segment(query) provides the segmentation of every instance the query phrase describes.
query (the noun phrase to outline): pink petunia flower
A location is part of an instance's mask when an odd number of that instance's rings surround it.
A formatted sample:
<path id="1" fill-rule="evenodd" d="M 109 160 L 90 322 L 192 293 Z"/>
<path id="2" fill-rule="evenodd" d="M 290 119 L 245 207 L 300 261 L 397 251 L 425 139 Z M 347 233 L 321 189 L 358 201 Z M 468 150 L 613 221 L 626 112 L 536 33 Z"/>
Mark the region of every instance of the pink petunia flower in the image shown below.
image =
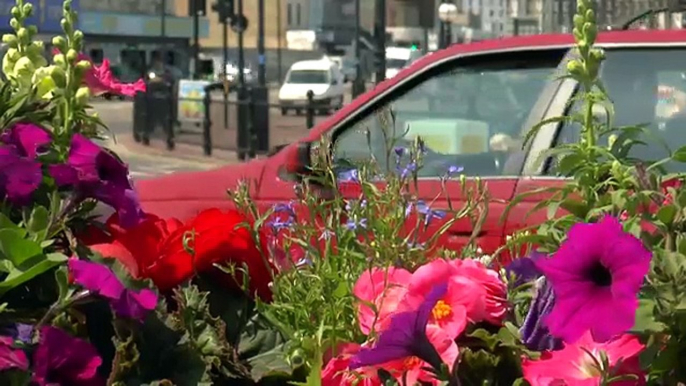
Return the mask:
<path id="1" fill-rule="evenodd" d="M 93 65 L 85 74 L 83 79 L 84 83 L 88 86 L 92 94 L 97 96 L 105 93 L 109 93 L 126 96 L 135 96 L 137 92 L 146 92 L 145 80 L 140 79 L 133 83 L 121 83 L 115 78 L 110 67 L 110 63 L 108 59 L 104 59 L 100 66 Z"/>
<path id="2" fill-rule="evenodd" d="M 477 322 L 485 321 L 499 326 L 506 315 L 508 309 L 507 292 L 507 287 L 495 270 L 487 268 L 484 264 L 476 260 L 470 259 L 457 260 L 452 260 L 451 263 L 463 276 L 467 277 L 485 290 L 485 297 L 480 301 L 483 301 L 483 313 L 479 314 L 475 312 L 467 315 L 472 319 Z"/>
<path id="3" fill-rule="evenodd" d="M 588 224 L 584 223 L 576 224 L 570 229 L 568 236 L 552 258 L 536 260 L 536 265 L 552 285 L 555 297 L 555 305 L 545 320 L 552 335 L 561 338 L 567 343 L 573 343 L 589 330 L 596 341 L 603 342 L 625 332 L 634 325 L 638 301 L 637 295 L 650 268 L 652 254 L 639 239 L 624 231 L 619 221 L 615 217 L 606 216 L 598 223 Z"/>
<path id="4" fill-rule="evenodd" d="M 77 60 L 91 62 L 91 68 L 84 74 L 83 83 L 88 86 L 92 94 L 96 96 L 108 93 L 125 96 L 135 96 L 137 92 L 146 92 L 146 85 L 144 80 L 140 79 L 133 83 L 120 83 L 114 76 L 111 69 L 109 60 L 105 58 L 100 66 L 95 66 L 92 62 L 89 57 L 82 53 L 79 53 Z M 59 50 L 55 48 L 53 51 L 53 55 L 61 54 Z"/>
<path id="5" fill-rule="evenodd" d="M 466 276 L 449 261 L 438 259 L 421 266 L 413 273 L 408 285 L 407 294 L 398 307 L 399 311 L 417 309 L 425 300 L 435 286 L 439 284 L 447 284 L 447 290 L 436 303 L 429 319 L 429 324 L 438 326 L 446 332 L 453 339 L 457 338 L 465 329 L 469 319 L 484 314 L 484 300 L 486 296 L 485 288 Z"/>
<path id="6" fill-rule="evenodd" d="M 533 386 L 598 386 L 600 379 L 600 374 L 594 361 L 600 359 L 600 352 L 605 352 L 614 376 L 627 375 L 636 375 L 638 379 L 622 381 L 612 384 L 619 386 L 637 386 L 646 384 L 645 377 L 641 370 L 639 359 L 639 353 L 645 348 L 636 337 L 628 334 L 622 335 L 606 343 L 596 343 L 588 331 L 574 344 L 566 345 L 562 350 L 543 353 L 542 357 L 538 360 L 523 359 L 522 366 L 524 378 Z"/>
<path id="7" fill-rule="evenodd" d="M 381 382 L 373 368 L 363 368 L 352 371 L 348 369 L 352 358 L 359 352 L 361 347 L 359 344 L 350 343 L 340 347 L 340 354 L 328 361 L 322 372 L 322 386 L 381 386 Z"/>
<path id="8" fill-rule="evenodd" d="M 396 311 L 398 305 L 407 292 L 406 284 L 410 281 L 411 273 L 403 269 L 395 268 L 386 269 L 374 268 L 370 271 L 365 271 L 357 281 L 353 289 L 353 294 L 361 301 L 358 311 L 358 319 L 361 331 L 365 334 L 369 334 L 373 331 L 383 331 L 390 321 L 389 316 Z M 367 305 L 365 303 L 373 303 L 378 311 L 378 315 Z"/>

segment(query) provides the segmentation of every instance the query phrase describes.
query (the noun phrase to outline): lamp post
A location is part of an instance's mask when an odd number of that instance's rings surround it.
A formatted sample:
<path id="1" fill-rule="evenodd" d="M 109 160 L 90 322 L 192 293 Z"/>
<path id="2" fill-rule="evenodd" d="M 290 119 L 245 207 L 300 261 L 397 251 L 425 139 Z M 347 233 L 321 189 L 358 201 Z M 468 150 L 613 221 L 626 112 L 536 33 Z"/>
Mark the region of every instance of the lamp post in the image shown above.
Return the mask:
<path id="1" fill-rule="evenodd" d="M 361 13 L 360 4 L 361 0 L 355 0 L 355 40 L 354 44 L 355 68 L 355 77 L 353 81 L 352 90 L 353 99 L 355 98 L 363 93 L 365 87 L 361 72 L 361 46 L 360 48 Z"/>
<path id="2" fill-rule="evenodd" d="M 386 47 L 386 0 L 375 0 L 375 32 L 374 34 L 376 46 L 375 57 L 376 77 L 375 82 L 378 84 L 384 80 L 385 80 L 386 66 L 386 59 L 385 55 Z"/>
<path id="3" fill-rule="evenodd" d="M 452 43 L 452 24 L 457 21 L 457 19 L 459 16 L 458 9 L 456 5 L 448 2 L 445 2 L 439 5 L 438 12 L 438 16 L 441 23 L 441 28 L 442 35 L 440 38 L 441 48 L 445 48 Z"/>

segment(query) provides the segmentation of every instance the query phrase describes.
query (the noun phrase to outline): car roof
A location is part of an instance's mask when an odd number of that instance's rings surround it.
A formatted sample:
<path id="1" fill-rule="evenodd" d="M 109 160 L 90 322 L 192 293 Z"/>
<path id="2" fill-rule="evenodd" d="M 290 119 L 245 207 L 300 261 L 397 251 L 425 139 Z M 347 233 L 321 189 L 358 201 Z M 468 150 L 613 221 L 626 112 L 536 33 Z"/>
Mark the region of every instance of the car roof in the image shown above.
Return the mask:
<path id="1" fill-rule="evenodd" d="M 403 69 L 395 76 L 382 82 L 341 109 L 327 119 L 316 125 L 307 138 L 308 142 L 317 140 L 339 122 L 374 100 L 386 91 L 410 77 L 414 74 L 443 61 L 459 56 L 463 56 L 501 52 L 561 48 L 572 48 L 574 41 L 572 34 L 541 34 L 539 35 L 526 35 L 484 40 L 462 44 L 454 44 L 446 48 L 432 52 L 418 59 Z M 658 30 L 646 30 L 634 29 L 603 32 L 598 34 L 597 45 L 605 47 L 621 46 L 625 47 L 645 45 L 672 45 L 676 43 L 686 45 L 686 29 Z"/>
<path id="2" fill-rule="evenodd" d="M 300 61 L 295 63 L 291 66 L 291 70 L 328 70 L 335 65 L 335 62 L 329 60 L 322 59 L 318 60 L 312 60 Z"/>

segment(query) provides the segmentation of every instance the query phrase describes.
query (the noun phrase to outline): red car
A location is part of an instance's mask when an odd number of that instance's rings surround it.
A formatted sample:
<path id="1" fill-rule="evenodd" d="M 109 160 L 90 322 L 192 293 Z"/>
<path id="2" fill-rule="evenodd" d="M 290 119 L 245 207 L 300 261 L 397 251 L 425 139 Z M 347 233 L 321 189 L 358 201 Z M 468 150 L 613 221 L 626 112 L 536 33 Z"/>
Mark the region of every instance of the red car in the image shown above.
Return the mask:
<path id="1" fill-rule="evenodd" d="M 485 253 L 492 252 L 504 243 L 505 237 L 526 226 L 538 224 L 545 216 L 545 211 L 531 216 L 525 216 L 543 197 L 529 197 L 511 211 L 504 222 L 499 221 L 504 209 L 516 195 L 540 187 L 560 184 L 564 181 L 556 175 L 553 162 L 537 162 L 541 152 L 560 143 L 578 140 L 579 128 L 576 124 L 553 123 L 543 126 L 525 149 L 521 147 L 522 138 L 532 126 L 548 118 L 568 114 L 577 108 L 573 99 L 579 87 L 573 80 L 558 78 L 564 73 L 566 60 L 573 55 L 571 34 L 524 36 L 456 45 L 426 56 L 357 99 L 314 128 L 308 136 L 267 158 L 209 171 L 183 173 L 136 182 L 144 210 L 161 215 L 185 219 L 209 207 L 229 208 L 233 205 L 225 193 L 243 179 L 251 180 L 252 197 L 263 209 L 295 199 L 294 176 L 287 171 L 306 166 L 309 160 L 309 145 L 327 134 L 332 140 L 335 158 L 366 160 L 374 153 L 380 160 L 386 152 L 386 144 L 381 139 L 378 109 L 390 106 L 396 115 L 395 130 L 409 140 L 418 135 L 425 139 L 429 150 L 419 181 L 419 197 L 429 202 L 439 195 L 435 208 L 446 207 L 440 181 L 449 165 L 461 166 L 468 177 L 481 177 L 491 193 L 488 218 L 477 241 Z M 597 45 L 606 49 L 606 58 L 600 75 L 615 104 L 615 126 L 646 123 L 673 150 L 686 142 L 686 107 L 679 97 L 686 88 L 686 30 L 630 30 L 601 33 Z M 460 249 L 472 233 L 468 220 L 454 223 L 440 242 L 446 247 Z M 637 148 L 635 155 L 642 159 L 661 159 L 670 153 L 658 142 L 652 141 L 648 146 Z M 452 202 L 464 199 L 457 181 L 447 184 Z M 371 145 L 367 142 L 366 129 L 370 131 Z"/>

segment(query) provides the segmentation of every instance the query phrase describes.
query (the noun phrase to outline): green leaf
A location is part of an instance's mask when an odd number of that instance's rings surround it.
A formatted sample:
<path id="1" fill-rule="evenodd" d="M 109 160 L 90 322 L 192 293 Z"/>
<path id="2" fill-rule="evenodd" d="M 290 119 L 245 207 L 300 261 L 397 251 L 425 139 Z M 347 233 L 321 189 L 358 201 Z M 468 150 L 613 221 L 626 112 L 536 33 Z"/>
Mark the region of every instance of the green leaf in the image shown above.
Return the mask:
<path id="1" fill-rule="evenodd" d="M 50 223 L 50 216 L 48 211 L 45 207 L 41 206 L 36 206 L 33 210 L 28 221 L 27 226 L 28 232 L 34 235 L 33 239 L 38 242 L 42 242 L 46 237 Z"/>
<path id="2" fill-rule="evenodd" d="M 24 233 L 22 237 L 26 234 L 25 233 L 24 229 L 20 227 L 9 219 L 5 214 L 1 213 L 0 214 L 0 230 L 5 229 L 11 229 L 17 231 L 23 231 Z"/>
<path id="3" fill-rule="evenodd" d="M 4 281 L 0 282 L 0 296 L 30 280 L 41 274 L 42 274 L 62 263 L 49 260 L 46 258 L 31 266 L 26 268 L 16 268 L 10 272 Z"/>
<path id="4" fill-rule="evenodd" d="M 58 288 L 58 301 L 61 302 L 67 297 L 69 290 L 69 285 L 67 269 L 66 267 L 61 267 L 55 271 L 55 278 Z"/>
<path id="5" fill-rule="evenodd" d="M 477 338 L 483 341 L 489 351 L 494 351 L 500 342 L 499 337 L 482 328 L 480 328 L 467 335 L 470 337 Z"/>
<path id="6" fill-rule="evenodd" d="M 671 158 L 675 161 L 683 163 L 686 163 L 686 146 L 682 146 L 673 153 Z"/>
<path id="7" fill-rule="evenodd" d="M 29 259 L 41 255 L 43 251 L 39 244 L 25 238 L 20 231 L 5 228 L 7 229 L 0 229 L 0 257 L 10 260 L 15 266 L 19 266 Z"/>
<path id="8" fill-rule="evenodd" d="M 629 331 L 635 333 L 652 333 L 664 331 L 667 327 L 665 325 L 655 320 L 654 312 L 655 304 L 652 300 L 646 299 L 639 299 L 639 307 L 636 313 L 636 319 L 634 327 Z"/>
<path id="9" fill-rule="evenodd" d="M 668 226 L 672 224 L 676 216 L 677 212 L 677 208 L 673 205 L 667 205 L 661 207 L 658 211 L 656 216 L 661 222 Z"/>

